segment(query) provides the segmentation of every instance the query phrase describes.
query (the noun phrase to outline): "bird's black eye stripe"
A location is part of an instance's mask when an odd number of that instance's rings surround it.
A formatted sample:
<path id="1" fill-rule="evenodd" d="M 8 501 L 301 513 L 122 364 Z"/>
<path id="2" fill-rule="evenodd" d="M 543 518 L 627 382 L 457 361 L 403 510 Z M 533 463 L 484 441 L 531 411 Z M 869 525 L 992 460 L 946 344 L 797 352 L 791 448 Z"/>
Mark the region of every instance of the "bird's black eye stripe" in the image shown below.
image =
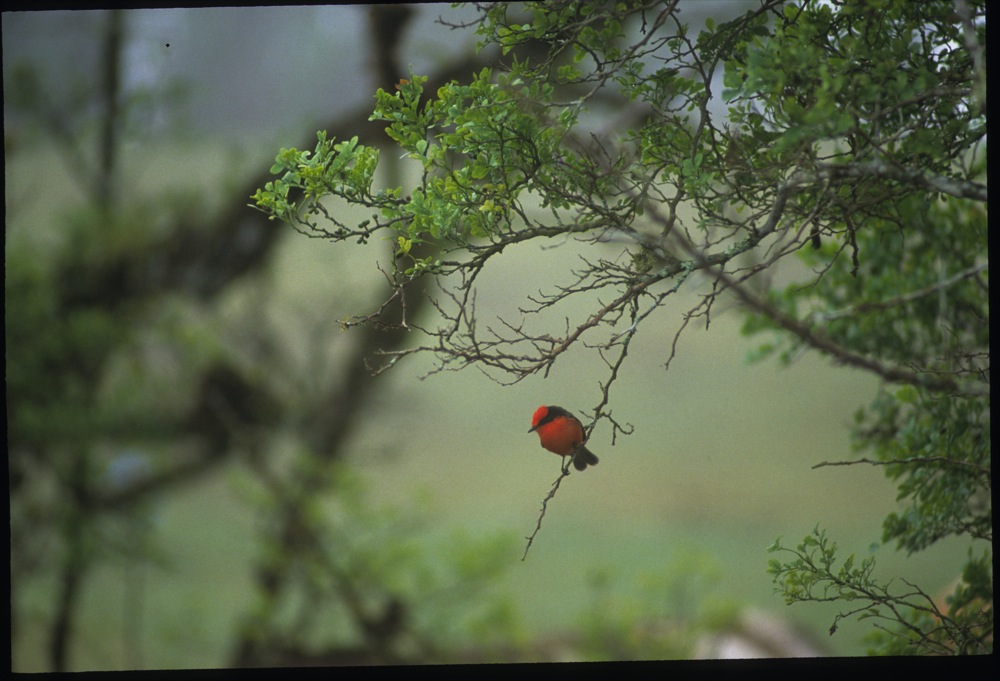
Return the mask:
<path id="1" fill-rule="evenodd" d="M 544 425 L 553 421 L 557 418 L 563 416 L 571 419 L 576 420 L 568 411 L 560 407 L 553 406 L 548 407 L 546 415 L 539 421 L 538 426 Z"/>

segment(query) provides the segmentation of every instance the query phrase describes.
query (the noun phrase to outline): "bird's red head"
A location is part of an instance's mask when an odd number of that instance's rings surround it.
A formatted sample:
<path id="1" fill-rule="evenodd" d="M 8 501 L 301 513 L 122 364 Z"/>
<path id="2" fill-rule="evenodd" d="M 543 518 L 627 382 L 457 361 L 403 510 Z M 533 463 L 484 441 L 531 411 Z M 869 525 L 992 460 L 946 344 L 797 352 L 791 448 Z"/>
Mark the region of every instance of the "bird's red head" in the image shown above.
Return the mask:
<path id="1" fill-rule="evenodd" d="M 539 406 L 534 413 L 532 419 L 532 427 L 530 432 L 538 428 L 548 414 L 550 408 L 546 406 Z"/>

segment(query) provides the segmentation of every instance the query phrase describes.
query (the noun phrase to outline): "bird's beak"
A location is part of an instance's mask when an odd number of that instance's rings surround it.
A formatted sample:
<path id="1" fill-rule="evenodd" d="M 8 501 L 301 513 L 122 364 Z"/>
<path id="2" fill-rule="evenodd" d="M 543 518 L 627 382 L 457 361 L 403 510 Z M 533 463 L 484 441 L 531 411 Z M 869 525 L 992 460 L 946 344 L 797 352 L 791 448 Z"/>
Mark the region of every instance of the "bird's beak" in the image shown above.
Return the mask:
<path id="1" fill-rule="evenodd" d="M 527 431 L 529 433 L 535 431 L 537 428 L 537 426 L 534 426 Z"/>

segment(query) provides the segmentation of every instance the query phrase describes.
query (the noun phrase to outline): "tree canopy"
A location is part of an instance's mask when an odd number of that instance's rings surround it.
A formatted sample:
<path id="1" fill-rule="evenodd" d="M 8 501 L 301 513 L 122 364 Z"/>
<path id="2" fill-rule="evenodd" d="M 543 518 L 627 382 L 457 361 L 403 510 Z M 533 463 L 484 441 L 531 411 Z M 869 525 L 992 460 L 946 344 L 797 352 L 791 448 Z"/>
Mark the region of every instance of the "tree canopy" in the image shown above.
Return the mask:
<path id="1" fill-rule="evenodd" d="M 383 305 L 344 320 L 344 326 L 373 325 L 418 331 L 421 341 L 384 352 L 381 370 L 416 352 L 434 355 L 437 370 L 477 366 L 501 383 L 545 373 L 569 351 L 599 354 L 601 394 L 587 427 L 627 431 L 612 415 L 613 385 L 634 340 L 663 308 L 682 317 L 680 336 L 692 321 L 709 324 L 716 301 L 729 296 L 746 308 L 745 332 L 762 338 L 757 356 L 790 360 L 807 350 L 879 376 L 884 386 L 871 406 L 859 411 L 853 433 L 862 458 L 820 465 L 872 463 L 896 481 L 904 509 L 885 518 L 883 541 L 913 553 L 951 535 L 974 539 L 965 573 L 945 606 L 902 578 L 886 584 L 873 580 L 871 559 L 838 558 L 835 545 L 819 527 L 793 550 L 777 542 L 769 569 L 786 600 L 842 600 L 847 615 L 873 617 L 885 637 L 872 648 L 883 652 L 979 652 L 992 648 L 992 591 L 986 150 L 985 2 L 890 0 L 761 0 L 733 20 L 690 25 L 686 3 L 594 1 L 480 5 L 481 20 L 454 28 L 474 31 L 501 55 L 495 65 L 429 91 L 427 77 L 417 72 L 376 93 L 373 115 L 416 172 L 414 183 L 382 185 L 378 171 L 384 163 L 377 148 L 320 132 L 314 149 L 281 149 L 271 170 L 276 176 L 253 195 L 253 206 L 307 234 L 347 244 L 383 238 L 393 246 L 381 268 L 389 284 Z M 475 303 L 479 275 L 514 247 L 570 237 L 593 247 L 572 272 L 540 272 L 538 295 L 522 302 L 519 318 L 485 319 Z M 693 308 L 672 310 L 673 294 L 709 282 Z M 336 200 L 368 209 L 371 217 L 355 225 L 339 218 Z M 433 318 L 407 316 L 405 300 L 428 296 Z M 577 298 L 593 301 L 582 315 L 563 311 Z"/>

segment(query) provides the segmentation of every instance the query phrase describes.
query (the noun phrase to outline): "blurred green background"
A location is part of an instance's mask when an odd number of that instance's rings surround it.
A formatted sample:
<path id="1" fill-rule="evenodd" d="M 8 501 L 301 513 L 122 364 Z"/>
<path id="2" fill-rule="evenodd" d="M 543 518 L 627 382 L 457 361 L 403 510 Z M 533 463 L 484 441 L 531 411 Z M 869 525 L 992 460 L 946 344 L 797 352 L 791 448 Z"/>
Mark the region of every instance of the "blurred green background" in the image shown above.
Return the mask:
<path id="1" fill-rule="evenodd" d="M 504 387 L 475 369 L 430 374 L 433 358 L 418 354 L 379 376 L 356 415 L 338 464 L 356 473 L 365 489 L 359 504 L 382 518 L 401 508 L 404 542 L 432 565 L 456 560 L 466 546 L 499 569 L 445 613 L 500 602 L 495 629 L 524 650 L 565 633 L 625 629 L 647 620 L 722 623 L 751 607 L 800 624 L 828 655 L 862 655 L 867 625 L 844 621 L 835 637 L 825 634 L 838 610 L 811 604 L 788 607 L 772 594 L 765 549 L 779 536 L 794 544 L 820 522 L 846 551 L 865 555 L 881 534 L 881 519 L 895 507 L 893 486 L 871 467 L 811 467 L 852 457 L 848 434 L 853 413 L 876 395 L 874 379 L 807 353 L 788 368 L 745 362 L 754 345 L 739 335 L 740 311 L 716 309 L 709 329 L 694 324 L 683 333 L 668 372 L 663 370 L 683 314 L 697 303 L 697 290 L 673 297 L 634 342 L 612 397 L 614 416 L 636 430 L 615 442 L 599 427 L 590 442 L 602 465 L 564 480 L 524 561 L 521 555 L 561 463 L 526 432 L 538 404 L 558 404 L 581 415 L 599 400 L 604 367 L 596 354 L 581 349 L 561 359 L 551 374 Z M 367 7 L 127 11 L 123 93 L 144 107 L 122 134 L 119 170 L 125 202 L 146 196 L 176 205 L 197 194 L 194 213 L 209 225 L 234 205 L 249 214 L 247 184 L 266 170 L 279 146 L 299 145 L 325 122 L 369 104 L 375 85 L 365 27 Z M 98 537 L 119 550 L 91 563 L 76 606 L 69 651 L 71 669 L 230 667 L 238 629 L 256 607 L 262 530 L 270 521 L 252 465 L 236 455 L 120 514 L 101 517 Z M 184 403 L 201 357 L 232 353 L 263 380 L 285 378 L 276 400 L 307 403 L 310 385 L 343 379 L 357 331 L 341 331 L 338 320 L 369 309 L 382 278 L 374 266 L 385 244 L 345 250 L 273 224 L 282 233 L 269 258 L 205 302 L 176 292 L 142 301 L 136 323 L 149 342 L 126 345 L 105 370 L 129 373 L 142 403 L 169 412 Z M 17 68 L 60 109 L 88 93 L 87 62 L 98 58 L 107 13 L 4 13 L 6 257 L 65 263 L 72 220 L 91 199 L 67 159 L 66 146 L 11 93 Z M 53 613 L 62 578 L 45 555 L 60 556 L 60 539 L 38 534 L 38 568 L 12 577 L 14 671 L 50 669 Z M 497 316 L 513 320 L 526 297 L 554 284 L 553 274 L 571 271 L 584 246 L 556 241 L 548 248 L 511 251 L 482 273 L 477 306 L 483 324 Z M 421 5 L 398 46 L 398 59 L 426 72 L 463 58 L 471 44 L 432 22 L 448 5 Z M 944 542 L 910 560 L 887 547 L 877 551 L 882 576 L 902 574 L 932 593 L 949 584 L 963 562 L 966 547 Z M 109 469 L 130 451 L 157 466 L 186 452 L 183 432 L 150 445 L 138 437 L 110 438 L 95 445 Z M 263 454 L 277 471 L 297 454 L 297 433 L 324 414 L 305 409 L 273 425 Z M 101 113 L 81 111 L 74 137 L 85 151 L 93 145 Z M 26 516 L 24 502 L 61 491 L 11 490 L 12 527 Z M 238 345 L 266 326 L 270 345 L 250 351 Z M 462 645 L 484 638 L 471 630 L 440 633 Z M 155 210 L 128 227 L 139 233 L 157 228 Z M 446 581 L 441 593 L 427 591 L 427 610 L 448 597 Z M 711 3 L 719 13 L 741 8 L 741 3 Z M 132 399 L 128 394 L 102 394 L 109 404 Z M 334 617 L 313 630 L 338 632 Z M 23 397 L 8 390 L 8 414 Z M 6 300 L 31 293 L 9 285 Z M 7 369 L 22 360 L 8 348 Z"/>

